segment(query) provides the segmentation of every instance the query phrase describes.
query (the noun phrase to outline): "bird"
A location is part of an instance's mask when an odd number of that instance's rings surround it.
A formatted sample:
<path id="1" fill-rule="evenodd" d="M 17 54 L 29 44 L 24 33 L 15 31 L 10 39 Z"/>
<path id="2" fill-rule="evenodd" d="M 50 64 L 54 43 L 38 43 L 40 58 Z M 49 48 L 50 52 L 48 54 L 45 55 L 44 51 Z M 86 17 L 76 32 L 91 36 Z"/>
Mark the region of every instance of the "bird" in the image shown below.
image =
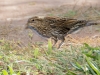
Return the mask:
<path id="1" fill-rule="evenodd" d="M 58 46 L 57 48 L 59 49 L 65 40 L 65 36 L 67 36 L 67 35 L 72 33 L 77 30 L 86 26 L 97 25 L 97 23 L 92 22 L 88 20 L 80 20 L 71 18 L 67 18 L 53 17 L 47 17 L 49 16 L 45 17 L 41 17 L 43 18 L 36 16 L 34 16 L 28 19 L 28 20 L 25 28 L 28 29 L 29 28 L 36 31 L 37 33 L 44 37 L 50 38 L 54 40 L 53 46 L 55 46 L 55 44 L 59 41 L 57 40 L 61 40 L 61 41 Z"/>

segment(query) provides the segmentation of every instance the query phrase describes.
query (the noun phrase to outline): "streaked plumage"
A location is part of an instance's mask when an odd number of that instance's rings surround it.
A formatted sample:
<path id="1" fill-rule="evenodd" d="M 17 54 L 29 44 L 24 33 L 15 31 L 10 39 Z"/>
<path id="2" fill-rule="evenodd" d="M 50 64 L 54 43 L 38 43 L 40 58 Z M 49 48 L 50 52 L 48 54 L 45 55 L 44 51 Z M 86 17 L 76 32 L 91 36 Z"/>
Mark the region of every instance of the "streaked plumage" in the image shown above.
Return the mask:
<path id="1" fill-rule="evenodd" d="M 86 26 L 93 25 L 97 25 L 97 23 L 91 23 L 90 21 L 84 20 L 70 19 L 65 18 L 53 17 L 46 17 L 42 18 L 36 17 L 31 17 L 33 18 L 29 18 L 27 24 L 26 28 L 30 28 L 35 30 L 41 35 L 45 37 L 51 38 L 50 37 L 54 40 L 54 46 L 56 44 L 58 40 L 61 40 L 61 42 L 58 47 L 59 49 L 60 47 L 64 41 L 65 40 L 65 36 L 68 34 L 70 34 L 76 30 L 78 30 L 78 29 L 83 27 Z"/>

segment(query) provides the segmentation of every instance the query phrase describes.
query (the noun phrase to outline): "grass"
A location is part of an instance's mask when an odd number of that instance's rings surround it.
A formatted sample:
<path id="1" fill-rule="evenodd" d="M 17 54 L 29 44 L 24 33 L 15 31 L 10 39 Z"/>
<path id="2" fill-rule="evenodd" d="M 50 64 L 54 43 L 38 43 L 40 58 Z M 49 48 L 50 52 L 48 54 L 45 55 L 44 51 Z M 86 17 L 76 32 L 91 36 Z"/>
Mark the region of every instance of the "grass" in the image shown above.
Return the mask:
<path id="1" fill-rule="evenodd" d="M 31 46 L 25 47 L 19 49 L 18 47 L 18 43 L 16 43 L 13 41 L 8 41 L 4 39 L 2 39 L 0 43 L 1 48 L 0 51 L 0 74 L 3 75 L 20 75 L 24 73 L 30 74 L 41 75 L 81 75 L 91 75 L 91 73 L 93 73 L 92 75 L 99 75 L 100 69 L 100 65 L 98 65 L 100 62 L 99 54 L 98 51 L 100 51 L 100 47 L 92 47 L 87 44 L 85 44 L 81 47 L 73 46 L 68 46 L 68 47 L 64 49 L 64 48 L 57 50 L 59 49 L 52 49 L 52 45 L 49 39 L 48 43 L 48 47 L 38 46 L 37 47 L 39 48 L 35 48 Z M 95 50 L 97 54 L 94 57 L 93 53 Z"/>
<path id="2" fill-rule="evenodd" d="M 76 69 L 80 71 L 85 73 L 85 75 L 100 75 L 100 64 L 99 66 L 100 61 L 99 54 L 100 56 L 99 51 L 100 53 L 100 47 L 92 47 L 85 43 L 83 47 L 82 48 L 82 60 L 80 60 L 84 62 L 83 63 L 79 63 L 79 61 L 76 61 L 73 65 Z"/>

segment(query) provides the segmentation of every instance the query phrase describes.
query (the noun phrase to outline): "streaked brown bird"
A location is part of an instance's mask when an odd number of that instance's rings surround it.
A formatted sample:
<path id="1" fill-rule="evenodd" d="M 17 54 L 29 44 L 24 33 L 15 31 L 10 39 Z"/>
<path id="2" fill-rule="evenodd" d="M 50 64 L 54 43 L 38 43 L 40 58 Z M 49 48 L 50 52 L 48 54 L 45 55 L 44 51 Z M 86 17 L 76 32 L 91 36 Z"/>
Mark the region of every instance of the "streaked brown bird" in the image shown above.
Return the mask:
<path id="1" fill-rule="evenodd" d="M 35 30 L 41 35 L 45 37 L 52 38 L 54 41 L 53 47 L 57 42 L 58 40 L 62 40 L 61 41 L 58 47 L 59 49 L 60 47 L 64 41 L 65 40 L 65 36 L 68 34 L 70 34 L 75 31 L 79 29 L 80 28 L 87 26 L 93 25 L 97 25 L 97 23 L 95 23 L 85 20 L 71 19 L 64 18 L 54 17 L 48 17 L 40 18 L 36 16 L 35 17 L 29 18 L 27 23 L 26 26 L 27 24 L 26 28 L 34 29 Z"/>

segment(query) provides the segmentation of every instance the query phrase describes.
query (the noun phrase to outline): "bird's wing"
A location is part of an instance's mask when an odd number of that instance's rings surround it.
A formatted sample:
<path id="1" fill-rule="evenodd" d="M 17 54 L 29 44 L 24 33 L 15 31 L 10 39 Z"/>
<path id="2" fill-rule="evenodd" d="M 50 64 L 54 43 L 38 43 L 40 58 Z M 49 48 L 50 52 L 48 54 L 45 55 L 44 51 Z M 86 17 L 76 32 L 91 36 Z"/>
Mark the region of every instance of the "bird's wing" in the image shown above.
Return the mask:
<path id="1" fill-rule="evenodd" d="M 65 27 L 70 29 L 77 25 L 80 21 L 79 21 L 76 19 L 67 19 L 69 20 L 65 21 L 63 27 Z"/>
<path id="2" fill-rule="evenodd" d="M 77 19 L 70 19 L 60 18 L 54 19 L 55 18 L 49 20 L 50 22 L 49 23 L 51 28 L 61 27 L 62 28 L 71 28 L 71 26 L 77 22 Z"/>

